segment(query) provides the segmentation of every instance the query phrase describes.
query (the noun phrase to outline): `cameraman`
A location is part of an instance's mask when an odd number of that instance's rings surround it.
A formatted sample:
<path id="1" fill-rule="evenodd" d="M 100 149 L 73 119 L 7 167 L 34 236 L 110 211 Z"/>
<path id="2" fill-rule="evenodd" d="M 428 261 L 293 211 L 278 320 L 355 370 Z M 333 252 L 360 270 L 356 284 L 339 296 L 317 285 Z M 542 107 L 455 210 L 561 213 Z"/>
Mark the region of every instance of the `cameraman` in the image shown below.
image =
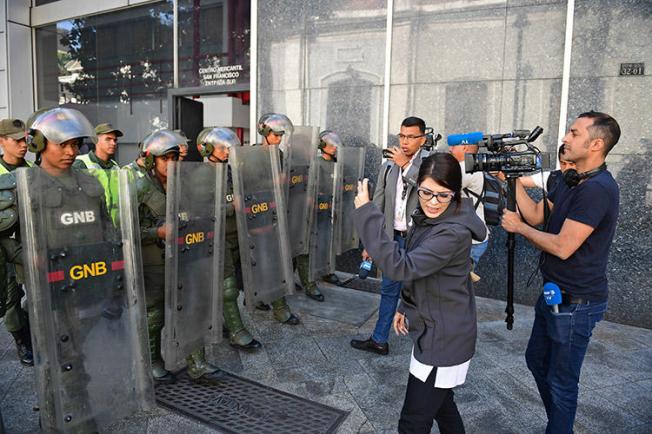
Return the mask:
<path id="1" fill-rule="evenodd" d="M 572 433 L 577 403 L 581 367 L 594 326 L 602 317 L 607 308 L 608 288 L 606 272 L 609 249 L 615 232 L 619 208 L 619 188 L 605 164 L 605 158 L 621 136 L 617 121 L 607 114 L 591 111 L 578 116 L 563 140 L 566 158 L 576 163 L 576 170 L 569 169 L 564 174 L 564 180 L 549 194 L 549 205 L 553 209 L 543 232 L 522 221 L 518 213 L 505 210 L 502 225 L 505 230 L 522 235 L 542 251 L 540 267 L 544 282 L 553 282 L 562 289 L 562 302 L 556 314 L 540 295 L 535 307 L 535 319 L 525 355 L 527 364 L 534 377 L 548 417 L 547 434 Z M 534 202 L 526 193 L 521 183 L 517 181 L 517 204 L 521 214 L 530 225 L 542 224 L 544 220 L 544 204 Z"/>

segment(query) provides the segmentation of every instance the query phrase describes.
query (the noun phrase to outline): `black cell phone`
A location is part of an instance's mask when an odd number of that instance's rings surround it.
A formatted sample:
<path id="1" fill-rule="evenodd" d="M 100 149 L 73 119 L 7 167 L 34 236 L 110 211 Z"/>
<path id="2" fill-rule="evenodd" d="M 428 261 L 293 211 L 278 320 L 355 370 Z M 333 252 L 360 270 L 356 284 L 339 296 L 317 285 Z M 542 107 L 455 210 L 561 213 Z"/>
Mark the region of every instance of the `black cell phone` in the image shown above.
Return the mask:
<path id="1" fill-rule="evenodd" d="M 382 149 L 382 154 L 383 158 L 390 159 L 394 156 L 393 155 L 390 148 L 386 148 Z"/>

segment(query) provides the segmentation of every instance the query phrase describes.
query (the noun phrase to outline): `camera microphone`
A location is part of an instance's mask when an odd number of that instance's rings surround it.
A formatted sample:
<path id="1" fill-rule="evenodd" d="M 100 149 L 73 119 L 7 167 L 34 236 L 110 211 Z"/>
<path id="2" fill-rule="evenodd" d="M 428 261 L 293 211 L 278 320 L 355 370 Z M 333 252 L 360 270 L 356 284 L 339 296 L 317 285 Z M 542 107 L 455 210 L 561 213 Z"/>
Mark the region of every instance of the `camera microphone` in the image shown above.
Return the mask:
<path id="1" fill-rule="evenodd" d="M 533 137 L 532 141 L 544 131 L 539 128 L 541 131 L 535 129 L 532 133 L 528 130 L 515 130 L 509 133 L 493 134 L 486 135 L 481 132 L 473 132 L 461 134 L 457 134 L 449 135 L 447 139 L 449 146 L 482 144 L 487 145 L 495 142 L 499 142 L 505 139 L 523 139 Z"/>
<path id="2" fill-rule="evenodd" d="M 543 291 L 544 298 L 547 305 L 552 306 L 553 313 L 559 313 L 558 305 L 562 303 L 562 297 L 561 290 L 558 285 L 552 282 L 548 282 L 544 284 Z"/>
<path id="3" fill-rule="evenodd" d="M 448 135 L 447 140 L 448 146 L 466 145 L 470 145 L 477 144 L 483 141 L 484 136 L 482 132 L 472 132 L 470 133 L 458 134 Z"/>

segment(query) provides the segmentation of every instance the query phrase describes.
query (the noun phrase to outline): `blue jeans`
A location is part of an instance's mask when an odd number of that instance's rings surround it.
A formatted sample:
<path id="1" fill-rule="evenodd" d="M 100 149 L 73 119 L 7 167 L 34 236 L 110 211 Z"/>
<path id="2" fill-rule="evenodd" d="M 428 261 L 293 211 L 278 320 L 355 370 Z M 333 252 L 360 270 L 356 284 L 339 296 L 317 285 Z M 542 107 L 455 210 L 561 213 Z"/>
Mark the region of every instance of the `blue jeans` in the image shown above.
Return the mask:
<path id="1" fill-rule="evenodd" d="M 483 242 L 478 244 L 472 244 L 470 255 L 473 262 L 473 263 L 474 268 L 478 263 L 480 259 L 486 251 L 488 247 L 488 239 Z"/>
<path id="2" fill-rule="evenodd" d="M 533 374 L 548 417 L 547 434 L 560 434 L 573 433 L 573 426 L 576 412 L 581 368 L 593 329 L 597 322 L 601 320 L 607 308 L 607 302 L 583 304 L 559 305 L 559 313 L 553 313 L 541 295 L 535 305 L 535 319 L 525 355 L 528 368 Z"/>
<path id="3" fill-rule="evenodd" d="M 402 286 L 402 282 L 398 281 L 394 281 L 388 278 L 383 275 L 380 291 L 381 295 L 378 318 L 374 331 L 371 338 L 377 343 L 387 343 L 390 331 L 400 295 Z M 394 241 L 398 243 L 400 248 L 405 248 L 405 239 L 395 233 Z"/>

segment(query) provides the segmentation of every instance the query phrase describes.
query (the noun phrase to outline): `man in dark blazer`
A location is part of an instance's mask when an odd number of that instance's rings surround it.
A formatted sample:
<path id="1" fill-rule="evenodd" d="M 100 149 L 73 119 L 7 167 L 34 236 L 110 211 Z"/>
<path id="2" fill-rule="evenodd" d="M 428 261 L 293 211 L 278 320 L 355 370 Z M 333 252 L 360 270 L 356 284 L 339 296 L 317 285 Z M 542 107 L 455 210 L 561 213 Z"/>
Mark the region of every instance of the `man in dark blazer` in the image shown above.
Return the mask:
<path id="1" fill-rule="evenodd" d="M 421 147 L 427 142 L 425 121 L 416 117 L 409 117 L 403 120 L 398 136 L 399 145 L 387 150 L 391 156 L 380 168 L 373 199 L 374 204 L 383 212 L 385 219 L 385 230 L 400 246 L 404 247 L 411 214 L 418 204 L 416 182 L 422 160 L 428 156 L 429 152 Z M 371 337 L 365 340 L 351 340 L 351 346 L 358 349 L 384 355 L 388 354 L 389 350 L 387 341 L 399 298 L 402 282 L 396 281 L 383 277 L 381 288 L 381 299 L 378 318 L 375 329 Z M 363 260 L 369 257 L 365 249 L 362 254 Z"/>

